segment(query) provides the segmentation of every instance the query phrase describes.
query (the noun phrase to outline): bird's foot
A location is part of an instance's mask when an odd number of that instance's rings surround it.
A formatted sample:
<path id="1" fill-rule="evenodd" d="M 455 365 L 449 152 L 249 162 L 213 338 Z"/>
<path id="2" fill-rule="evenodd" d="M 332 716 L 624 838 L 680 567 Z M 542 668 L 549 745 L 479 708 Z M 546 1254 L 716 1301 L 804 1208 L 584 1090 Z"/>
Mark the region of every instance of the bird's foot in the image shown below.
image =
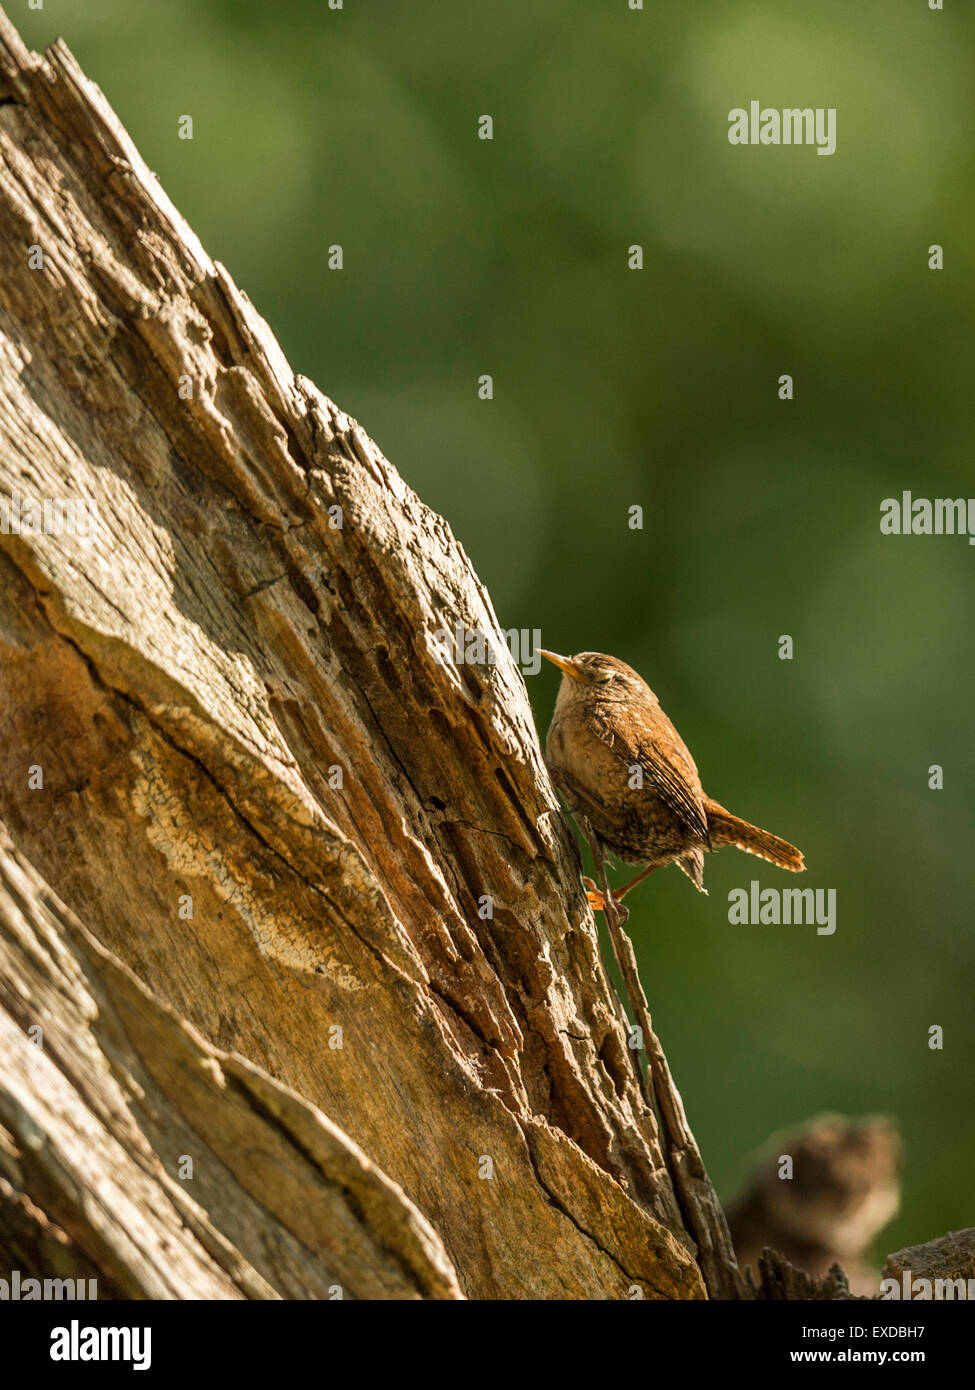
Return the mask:
<path id="1" fill-rule="evenodd" d="M 583 877 L 583 884 L 587 891 L 586 893 L 587 899 L 593 911 L 605 911 L 605 896 L 590 877 Z M 629 915 L 629 909 L 619 901 L 619 895 L 615 892 L 612 894 L 621 925 L 625 924 Z"/>

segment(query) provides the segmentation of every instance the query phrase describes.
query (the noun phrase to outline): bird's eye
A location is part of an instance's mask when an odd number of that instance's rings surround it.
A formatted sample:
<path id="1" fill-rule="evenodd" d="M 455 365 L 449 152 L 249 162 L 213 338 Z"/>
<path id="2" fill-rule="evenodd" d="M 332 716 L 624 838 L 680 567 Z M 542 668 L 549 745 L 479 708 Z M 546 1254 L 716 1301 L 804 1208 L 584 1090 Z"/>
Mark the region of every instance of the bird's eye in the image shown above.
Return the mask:
<path id="1" fill-rule="evenodd" d="M 594 679 L 595 683 L 603 684 L 611 682 L 614 678 L 614 672 L 607 670 L 601 670 L 596 672 Z"/>

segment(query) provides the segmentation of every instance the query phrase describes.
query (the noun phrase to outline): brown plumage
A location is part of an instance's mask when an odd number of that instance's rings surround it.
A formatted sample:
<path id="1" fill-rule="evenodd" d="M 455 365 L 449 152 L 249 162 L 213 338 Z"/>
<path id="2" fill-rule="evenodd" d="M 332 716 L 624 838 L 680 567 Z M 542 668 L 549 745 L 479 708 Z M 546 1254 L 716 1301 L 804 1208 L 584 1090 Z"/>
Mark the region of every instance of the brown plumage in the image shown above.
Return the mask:
<path id="1" fill-rule="evenodd" d="M 833 1264 L 841 1263 L 854 1293 L 869 1297 L 878 1293 L 880 1273 L 865 1254 L 879 1232 L 899 1209 L 902 1143 L 894 1121 L 879 1116 L 855 1120 L 838 1115 L 822 1115 L 795 1130 L 774 1135 L 740 1197 L 727 1210 L 729 1225 L 742 1272 L 750 1266 L 757 1272 L 763 1248 L 771 1247 L 796 1267 L 819 1279 L 827 1276 Z M 789 1180 L 782 1180 L 781 1155 L 789 1155 L 795 1166 Z"/>
<path id="2" fill-rule="evenodd" d="M 629 665 L 613 657 L 593 652 L 566 658 L 543 650 L 542 654 L 562 670 L 563 677 L 546 742 L 546 759 L 554 780 L 574 812 L 583 814 L 608 850 L 626 862 L 646 866 L 638 878 L 613 894 L 618 899 L 655 868 L 675 861 L 702 892 L 704 853 L 730 844 L 795 873 L 805 868 L 801 852 L 786 841 L 734 815 L 704 793 L 693 758 L 647 684 Z M 589 896 L 597 908 L 603 902 L 595 891 Z"/>

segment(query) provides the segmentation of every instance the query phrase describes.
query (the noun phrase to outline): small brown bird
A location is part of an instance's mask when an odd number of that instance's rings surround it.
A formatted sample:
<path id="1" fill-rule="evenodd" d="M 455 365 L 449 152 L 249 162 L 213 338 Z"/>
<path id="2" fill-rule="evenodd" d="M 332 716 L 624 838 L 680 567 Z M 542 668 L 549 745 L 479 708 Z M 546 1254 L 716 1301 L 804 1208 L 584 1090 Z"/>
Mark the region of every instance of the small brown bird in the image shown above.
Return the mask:
<path id="1" fill-rule="evenodd" d="M 795 1266 L 821 1279 L 835 1262 L 844 1268 L 854 1293 L 869 1297 L 879 1291 L 880 1272 L 865 1255 L 870 1245 L 899 1209 L 902 1145 L 895 1122 L 882 1116 L 854 1119 L 828 1113 L 808 1122 L 799 1129 L 774 1135 L 739 1199 L 728 1208 L 728 1219 L 740 1267 L 757 1269 L 763 1249 L 770 1246 Z M 788 1155 L 793 1163 L 787 1180 L 783 1180 L 782 1161 Z"/>
<path id="2" fill-rule="evenodd" d="M 590 652 L 566 657 L 542 650 L 541 654 L 561 669 L 563 676 L 546 742 L 546 759 L 554 781 L 568 801 L 570 811 L 583 814 L 608 851 L 628 863 L 646 865 L 639 875 L 612 894 L 617 902 L 653 870 L 674 861 L 703 893 L 704 852 L 730 844 L 795 873 L 805 868 L 802 853 L 787 842 L 735 816 L 704 794 L 695 762 L 647 683 L 627 664 L 611 656 Z M 603 896 L 588 879 L 589 901 L 597 910 L 605 906 Z"/>

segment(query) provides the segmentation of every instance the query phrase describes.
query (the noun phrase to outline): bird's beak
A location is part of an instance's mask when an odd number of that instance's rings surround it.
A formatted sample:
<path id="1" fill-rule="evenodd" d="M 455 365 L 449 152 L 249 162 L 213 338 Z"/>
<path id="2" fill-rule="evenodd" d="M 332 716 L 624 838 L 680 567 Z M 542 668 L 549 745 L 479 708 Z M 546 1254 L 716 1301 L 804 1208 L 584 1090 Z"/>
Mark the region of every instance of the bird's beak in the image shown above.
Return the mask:
<path id="1" fill-rule="evenodd" d="M 538 649 L 539 654 L 557 666 L 567 675 L 578 681 L 582 681 L 582 676 L 571 659 L 543 649 Z"/>

